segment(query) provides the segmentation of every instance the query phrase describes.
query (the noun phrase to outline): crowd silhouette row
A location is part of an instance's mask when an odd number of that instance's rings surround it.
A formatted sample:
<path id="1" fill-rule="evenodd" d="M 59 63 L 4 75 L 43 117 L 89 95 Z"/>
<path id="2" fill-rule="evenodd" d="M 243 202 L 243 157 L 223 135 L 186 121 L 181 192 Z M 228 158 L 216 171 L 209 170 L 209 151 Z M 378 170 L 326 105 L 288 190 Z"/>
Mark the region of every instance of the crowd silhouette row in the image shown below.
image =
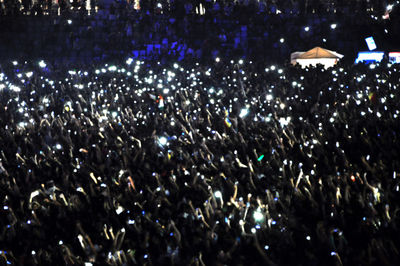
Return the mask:
<path id="1" fill-rule="evenodd" d="M 159 13 L 165 12 L 177 14 L 181 13 L 192 14 L 196 13 L 199 14 L 210 13 L 214 15 L 218 13 L 231 13 L 234 9 L 239 8 L 243 11 L 258 12 L 273 14 L 277 13 L 292 14 L 328 13 L 345 12 L 377 12 L 384 12 L 388 2 L 383 0 L 373 1 L 356 1 L 349 3 L 348 1 L 338 0 L 321 1 L 319 0 L 306 1 L 288 0 L 283 1 L 269 0 L 241 0 L 235 1 L 215 0 L 154 0 L 142 1 L 138 0 L 118 1 L 78 0 L 67 1 L 67 0 L 54 1 L 46 0 L 1 0 L 0 11 L 5 15 L 36 15 L 58 13 L 58 9 L 62 12 L 67 12 L 73 10 L 97 11 L 98 9 L 111 7 L 112 11 L 124 6 L 133 9 Z"/>

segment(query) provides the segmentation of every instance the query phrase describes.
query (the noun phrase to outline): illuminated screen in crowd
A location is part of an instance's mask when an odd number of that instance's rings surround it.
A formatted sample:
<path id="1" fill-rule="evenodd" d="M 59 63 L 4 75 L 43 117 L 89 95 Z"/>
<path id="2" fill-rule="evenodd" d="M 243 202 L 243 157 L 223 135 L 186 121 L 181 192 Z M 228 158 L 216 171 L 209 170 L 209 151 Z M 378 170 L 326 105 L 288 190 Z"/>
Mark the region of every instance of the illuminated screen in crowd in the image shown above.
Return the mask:
<path id="1" fill-rule="evenodd" d="M 355 61 L 356 64 L 361 62 L 368 63 L 372 63 L 381 62 L 384 56 L 384 52 L 359 52 L 357 57 Z"/>
<path id="2" fill-rule="evenodd" d="M 369 50 L 371 51 L 376 49 L 377 47 L 375 42 L 372 36 L 370 37 L 365 38 L 365 40 L 367 44 Z"/>
<path id="3" fill-rule="evenodd" d="M 400 63 L 400 52 L 390 52 L 389 55 L 389 61 L 392 63 Z"/>

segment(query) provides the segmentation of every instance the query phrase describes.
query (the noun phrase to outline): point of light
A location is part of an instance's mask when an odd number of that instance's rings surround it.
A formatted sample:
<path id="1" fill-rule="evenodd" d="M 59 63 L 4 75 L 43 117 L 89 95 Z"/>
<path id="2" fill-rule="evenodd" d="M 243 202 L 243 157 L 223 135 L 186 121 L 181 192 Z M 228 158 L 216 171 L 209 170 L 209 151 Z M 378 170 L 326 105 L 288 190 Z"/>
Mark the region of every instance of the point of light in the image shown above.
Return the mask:
<path id="1" fill-rule="evenodd" d="M 132 58 L 128 58 L 126 61 L 127 66 L 128 65 L 131 65 L 133 61 L 133 59 Z"/>
<path id="2" fill-rule="evenodd" d="M 46 63 L 42 60 L 40 61 L 39 61 L 38 65 L 39 63 L 39 67 L 44 68 L 46 67 Z"/>
<path id="3" fill-rule="evenodd" d="M 14 85 L 11 85 L 10 89 L 15 92 L 19 92 L 22 90 L 20 88 Z"/>
<path id="4" fill-rule="evenodd" d="M 260 208 L 259 208 L 254 212 L 253 217 L 254 218 L 256 222 L 262 221 L 264 218 L 264 217 L 263 213 L 262 213 Z"/>
<path id="5" fill-rule="evenodd" d="M 242 108 L 244 109 L 241 109 L 239 116 L 242 118 L 246 116 L 247 114 L 248 116 L 249 110 L 246 108 Z"/>
<path id="6" fill-rule="evenodd" d="M 216 191 L 214 194 L 215 197 L 218 198 L 222 198 L 222 193 L 220 191 Z"/>
<path id="7" fill-rule="evenodd" d="M 163 136 L 158 139 L 158 140 L 160 144 L 164 146 L 165 145 L 167 144 L 168 140 L 166 137 Z"/>
<path id="8" fill-rule="evenodd" d="M 291 117 L 286 117 L 288 118 L 281 118 L 280 117 L 279 122 L 283 128 L 284 125 L 285 126 L 287 126 L 291 120 Z"/>

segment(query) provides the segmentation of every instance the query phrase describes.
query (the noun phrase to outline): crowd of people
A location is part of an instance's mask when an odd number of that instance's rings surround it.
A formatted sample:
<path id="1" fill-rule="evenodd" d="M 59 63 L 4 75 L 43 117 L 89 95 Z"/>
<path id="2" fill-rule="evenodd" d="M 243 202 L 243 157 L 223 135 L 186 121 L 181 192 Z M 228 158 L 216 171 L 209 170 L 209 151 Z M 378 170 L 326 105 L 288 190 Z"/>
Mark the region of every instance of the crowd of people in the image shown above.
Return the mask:
<path id="1" fill-rule="evenodd" d="M 352 64 L 355 52 L 365 45 L 363 40 L 373 32 L 380 48 L 395 27 L 380 18 L 389 4 L 385 1 L 274 1 L 213 1 L 28 1 L 0 0 L 0 265 L 7 265 L 395 265 L 399 261 L 400 183 L 400 96 L 399 92 L 400 66 L 384 60 L 379 64 Z M 326 69 L 321 66 L 303 68 L 287 64 L 291 52 L 308 49 L 319 44 L 346 55 L 335 67 Z"/>
<path id="2" fill-rule="evenodd" d="M 398 64 L 360 65 L 339 64 L 327 70 L 319 66 L 305 69 L 289 65 L 267 65 L 263 62 L 220 57 L 202 64 L 191 60 L 163 63 L 152 60 L 142 61 L 130 59 L 101 65 L 55 66 L 46 61 L 25 62 L 21 61 L 3 62 L 0 67 L 0 155 L 1 245 L 0 258 L 2 264 L 79 265 L 165 265 L 395 265 L 399 259 L 400 161 L 399 85 L 400 71 Z"/>
<path id="3" fill-rule="evenodd" d="M 384 12 L 378 7 L 363 7 L 363 12 L 356 12 L 352 9 L 354 2 L 342 1 L 328 6 L 336 6 L 323 12 L 297 12 L 291 1 L 283 1 L 267 3 L 267 8 L 262 8 L 263 1 L 237 1 L 233 7 L 227 9 L 224 3 L 233 5 L 233 1 L 210 1 L 203 3 L 205 10 L 202 16 L 199 11 L 201 1 L 173 1 L 160 4 L 163 12 L 159 11 L 157 3 L 147 6 L 151 1 L 142 2 L 140 9 L 135 9 L 133 1 L 128 3 L 122 2 L 113 3 L 112 7 L 105 8 L 99 3 L 91 5 L 94 9 L 88 16 L 86 8 L 62 12 L 49 12 L 49 16 L 27 15 L 18 15 L 0 16 L 0 59 L 23 58 L 20 60 L 40 58 L 63 61 L 78 61 L 89 62 L 93 60 L 101 61 L 106 59 L 123 58 L 136 52 L 140 58 L 154 58 L 169 61 L 171 53 L 175 56 L 180 53 L 190 54 L 200 60 L 220 54 L 231 57 L 244 56 L 249 59 L 260 58 L 276 62 L 289 59 L 291 53 L 297 51 L 305 51 L 315 46 L 324 46 L 341 53 L 353 59 L 358 51 L 367 49 L 364 38 L 373 35 L 380 50 L 394 50 L 391 40 L 392 32 L 397 34 L 396 27 L 384 23 L 381 17 Z M 328 1 L 301 1 L 314 8 L 319 3 L 331 3 Z M 156 51 L 149 48 L 152 44 L 161 47 Z M 177 51 L 180 44 L 184 48 Z M 340 2 L 343 7 L 336 7 Z M 292 1 L 298 5 L 300 1 Z"/>

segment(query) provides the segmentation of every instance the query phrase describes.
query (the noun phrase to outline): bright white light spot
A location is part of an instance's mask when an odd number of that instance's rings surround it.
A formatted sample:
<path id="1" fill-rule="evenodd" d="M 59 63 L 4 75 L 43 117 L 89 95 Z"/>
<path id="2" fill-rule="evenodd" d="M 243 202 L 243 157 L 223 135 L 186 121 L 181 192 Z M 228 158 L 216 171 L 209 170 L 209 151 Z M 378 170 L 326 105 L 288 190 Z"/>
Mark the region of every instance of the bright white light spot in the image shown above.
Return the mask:
<path id="1" fill-rule="evenodd" d="M 246 108 L 242 108 L 244 109 L 241 109 L 241 111 L 239 115 L 241 118 L 245 117 L 249 112 L 250 111 Z"/>
<path id="2" fill-rule="evenodd" d="M 306 239 L 309 240 L 312 238 L 309 236 L 307 236 Z"/>
<path id="3" fill-rule="evenodd" d="M 62 245 L 63 243 L 63 241 L 61 239 L 59 242 L 59 245 Z"/>
<path id="4" fill-rule="evenodd" d="M 160 145 L 164 145 L 163 146 L 167 144 L 168 140 L 166 137 L 162 136 L 163 137 L 160 137 L 158 141 L 159 141 Z"/>
<path id="5" fill-rule="evenodd" d="M 126 61 L 127 66 L 128 65 L 131 65 L 133 61 L 133 59 L 132 58 L 128 58 Z"/>
<path id="6" fill-rule="evenodd" d="M 222 193 L 220 191 L 216 191 L 214 194 L 215 197 L 218 198 L 222 198 Z"/>
<path id="7" fill-rule="evenodd" d="M 62 146 L 60 144 L 56 144 L 56 149 L 60 150 L 61 148 L 62 150 Z"/>
<path id="8" fill-rule="evenodd" d="M 107 69 L 110 71 L 116 71 L 117 69 L 117 67 L 115 66 L 111 66 Z"/>
<path id="9" fill-rule="evenodd" d="M 259 222 L 263 220 L 264 218 L 264 217 L 263 213 L 262 213 L 260 208 L 259 208 L 254 212 L 253 217 L 256 222 Z"/>
<path id="10" fill-rule="evenodd" d="M 308 26 L 304 28 L 304 29 L 307 33 L 310 29 Z"/>
<path id="11" fill-rule="evenodd" d="M 266 96 L 266 100 L 270 101 L 273 100 L 273 96 L 269 94 Z"/>
<path id="12" fill-rule="evenodd" d="M 11 85 L 10 89 L 15 92 L 19 92 L 22 90 L 20 88 L 14 85 Z"/>
<path id="13" fill-rule="evenodd" d="M 283 127 L 288 125 L 291 119 L 291 117 L 286 117 L 288 118 L 281 118 L 280 117 L 279 122 L 281 125 Z"/>
<path id="14" fill-rule="evenodd" d="M 216 62 L 220 62 L 220 58 L 218 56 L 215 60 Z"/>
<path id="15" fill-rule="evenodd" d="M 67 21 L 69 25 L 72 24 L 72 20 L 67 20 Z"/>
<path id="16" fill-rule="evenodd" d="M 46 63 L 42 60 L 40 61 L 38 62 L 40 63 L 38 63 L 41 68 L 45 68 L 46 67 Z"/>
<path id="17" fill-rule="evenodd" d="M 256 233 L 256 229 L 255 228 L 251 228 L 251 231 L 254 235 Z"/>
<path id="18" fill-rule="evenodd" d="M 238 62 L 239 64 L 243 64 L 243 60 L 241 58 Z"/>
<path id="19" fill-rule="evenodd" d="M 118 215 L 124 211 L 124 207 L 123 209 L 120 205 L 116 210 L 116 212 Z"/>
<path id="20" fill-rule="evenodd" d="M 330 27 L 332 29 L 336 29 L 337 25 L 338 24 L 331 24 Z"/>

